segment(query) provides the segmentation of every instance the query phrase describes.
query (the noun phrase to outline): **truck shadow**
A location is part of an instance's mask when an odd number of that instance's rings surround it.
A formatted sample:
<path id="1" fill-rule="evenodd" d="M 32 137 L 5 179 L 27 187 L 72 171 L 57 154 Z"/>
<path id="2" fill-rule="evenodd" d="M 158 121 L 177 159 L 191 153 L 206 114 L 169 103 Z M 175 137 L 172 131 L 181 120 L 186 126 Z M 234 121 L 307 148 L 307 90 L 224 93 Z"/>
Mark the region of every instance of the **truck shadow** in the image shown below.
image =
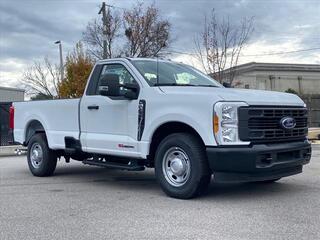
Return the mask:
<path id="1" fill-rule="evenodd" d="M 95 167 L 79 166 L 58 168 L 55 175 L 57 177 L 61 177 L 66 180 L 76 182 L 86 182 L 96 187 L 111 187 L 110 191 L 116 191 L 113 189 L 118 189 L 122 191 L 148 193 L 149 197 L 151 195 L 167 197 L 161 190 L 154 176 L 154 171 L 150 169 L 140 172 L 131 172 L 112 169 L 107 169 Z M 306 191 L 307 186 L 303 184 L 297 184 L 285 179 L 278 182 L 269 184 L 257 183 L 221 184 L 211 182 L 207 192 L 205 194 L 193 200 L 211 200 L 216 201 L 225 200 L 240 201 L 244 199 L 252 199 L 268 197 L 278 197 L 289 193 L 293 195 L 299 194 L 302 191 Z"/>
<path id="2" fill-rule="evenodd" d="M 212 183 L 211 184 L 206 194 L 200 197 L 204 199 L 225 200 L 232 200 L 236 201 L 246 199 L 254 199 L 258 198 L 262 199 L 266 197 L 278 197 L 289 194 L 296 195 L 300 194 L 301 191 L 306 191 L 305 186 L 295 184 L 295 183 L 282 182 L 281 181 L 269 184 L 263 183 L 241 183 L 237 184 L 237 183 L 232 184 Z"/>

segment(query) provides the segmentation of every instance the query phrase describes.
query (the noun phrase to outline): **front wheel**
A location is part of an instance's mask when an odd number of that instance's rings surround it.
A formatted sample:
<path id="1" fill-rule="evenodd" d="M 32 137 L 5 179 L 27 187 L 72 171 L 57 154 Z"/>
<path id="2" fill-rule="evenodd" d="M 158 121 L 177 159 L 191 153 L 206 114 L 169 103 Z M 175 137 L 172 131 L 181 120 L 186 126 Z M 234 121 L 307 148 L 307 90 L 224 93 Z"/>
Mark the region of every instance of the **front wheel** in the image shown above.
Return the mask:
<path id="1" fill-rule="evenodd" d="M 166 194 L 172 197 L 184 199 L 188 199 L 196 196 L 200 194 L 205 190 L 206 190 L 210 182 L 211 176 L 211 171 L 210 173 L 204 146 L 196 136 L 186 133 L 176 133 L 168 136 L 161 142 L 156 152 L 155 159 L 155 171 L 157 179 L 161 187 Z"/>
<path id="2" fill-rule="evenodd" d="M 28 165 L 31 172 L 34 176 L 44 177 L 45 176 L 49 176 L 53 174 L 55 170 L 57 162 L 57 157 L 54 151 L 50 149 L 49 148 L 45 134 L 41 133 L 39 133 L 32 136 L 28 144 L 28 151 L 27 155 Z"/>

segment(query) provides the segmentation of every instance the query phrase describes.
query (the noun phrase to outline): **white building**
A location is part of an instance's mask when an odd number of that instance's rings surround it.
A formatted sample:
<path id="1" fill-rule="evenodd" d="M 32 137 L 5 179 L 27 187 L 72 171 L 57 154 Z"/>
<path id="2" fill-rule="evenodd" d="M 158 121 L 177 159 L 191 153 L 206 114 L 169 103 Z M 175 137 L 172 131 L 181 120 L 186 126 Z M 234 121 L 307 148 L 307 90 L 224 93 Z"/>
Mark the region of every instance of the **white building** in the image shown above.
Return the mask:
<path id="1" fill-rule="evenodd" d="M 24 101 L 24 96 L 25 90 L 16 88 L 2 87 L 0 85 L 0 103 L 19 101 Z"/>
<path id="2" fill-rule="evenodd" d="M 235 78 L 232 83 L 235 87 L 258 89 L 264 90 L 285 91 L 291 88 L 301 95 L 310 94 L 320 94 L 320 65 L 314 64 L 297 64 L 263 63 L 250 62 L 250 63 L 237 66 Z M 230 68 L 224 71 L 225 76 L 223 81 L 229 82 L 230 77 Z"/>

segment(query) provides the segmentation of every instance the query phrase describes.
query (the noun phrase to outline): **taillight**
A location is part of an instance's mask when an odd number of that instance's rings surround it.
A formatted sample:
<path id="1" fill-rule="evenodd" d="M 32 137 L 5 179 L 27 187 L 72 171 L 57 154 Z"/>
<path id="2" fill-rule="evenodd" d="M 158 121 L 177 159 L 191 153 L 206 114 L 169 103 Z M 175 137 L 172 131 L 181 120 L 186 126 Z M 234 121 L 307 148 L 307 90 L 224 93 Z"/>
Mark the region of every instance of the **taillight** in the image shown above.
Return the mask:
<path id="1" fill-rule="evenodd" d="M 14 106 L 11 106 L 9 110 L 9 127 L 10 129 L 14 129 Z"/>

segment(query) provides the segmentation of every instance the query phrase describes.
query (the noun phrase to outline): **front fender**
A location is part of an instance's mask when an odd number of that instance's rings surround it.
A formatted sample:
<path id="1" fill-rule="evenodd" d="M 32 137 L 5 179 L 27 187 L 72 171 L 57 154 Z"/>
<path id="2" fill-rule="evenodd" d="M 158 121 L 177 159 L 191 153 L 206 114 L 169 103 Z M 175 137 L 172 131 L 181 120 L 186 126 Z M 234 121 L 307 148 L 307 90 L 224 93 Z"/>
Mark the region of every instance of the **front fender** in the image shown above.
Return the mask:
<path id="1" fill-rule="evenodd" d="M 162 125 L 171 122 L 180 122 L 185 124 L 193 128 L 200 136 L 205 144 L 206 145 L 216 145 L 216 144 L 213 138 L 212 130 L 208 129 L 205 128 L 206 124 L 202 125 L 196 121 L 191 117 L 187 115 L 183 114 L 173 113 L 168 114 L 159 116 L 155 116 L 152 120 L 149 121 L 149 123 L 145 129 L 145 130 L 142 137 L 142 141 L 148 142 L 150 143 L 152 139 L 152 137 L 155 131 Z"/>

